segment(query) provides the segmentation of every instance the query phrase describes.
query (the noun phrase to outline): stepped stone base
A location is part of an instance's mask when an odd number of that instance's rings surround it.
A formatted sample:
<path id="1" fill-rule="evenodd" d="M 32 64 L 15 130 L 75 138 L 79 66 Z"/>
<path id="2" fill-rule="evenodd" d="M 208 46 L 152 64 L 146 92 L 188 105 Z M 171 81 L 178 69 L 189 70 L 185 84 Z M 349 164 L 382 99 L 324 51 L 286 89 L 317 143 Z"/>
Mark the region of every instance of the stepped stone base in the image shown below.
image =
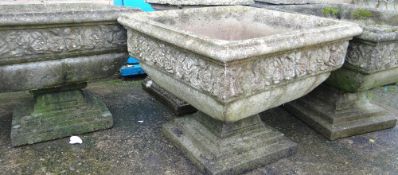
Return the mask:
<path id="1" fill-rule="evenodd" d="M 397 120 L 394 114 L 383 107 L 369 102 L 366 95 L 366 92 L 346 93 L 325 85 L 319 87 L 309 94 L 302 98 L 284 105 L 285 109 L 297 117 L 305 122 L 327 138 L 331 140 L 352 136 L 385 129 L 395 127 Z"/>
<path id="2" fill-rule="evenodd" d="M 184 117 L 175 119 L 171 122 L 164 125 L 163 130 L 166 136 L 180 148 L 194 164 L 207 174 L 238 174 L 270 163 L 292 155 L 296 152 L 296 144 L 288 139 L 281 133 L 267 126 L 263 123 L 258 115 L 253 116 L 234 123 L 226 123 L 216 120 L 198 111 L 197 113 Z"/>
<path id="3" fill-rule="evenodd" d="M 102 102 L 93 95 L 80 89 L 81 88 L 85 87 L 86 83 L 72 86 L 63 87 L 52 89 L 33 91 L 32 92 L 35 98 L 20 105 L 14 110 L 13 117 L 11 135 L 11 141 L 13 146 L 18 146 L 46 141 L 69 136 L 76 135 L 112 127 L 113 123 L 112 115 L 103 102 Z"/>
<path id="4" fill-rule="evenodd" d="M 142 85 L 143 89 L 169 108 L 178 116 L 181 116 L 194 113 L 198 110 L 186 102 L 180 99 L 159 86 L 153 81 L 149 78 L 147 78 L 143 81 Z"/>

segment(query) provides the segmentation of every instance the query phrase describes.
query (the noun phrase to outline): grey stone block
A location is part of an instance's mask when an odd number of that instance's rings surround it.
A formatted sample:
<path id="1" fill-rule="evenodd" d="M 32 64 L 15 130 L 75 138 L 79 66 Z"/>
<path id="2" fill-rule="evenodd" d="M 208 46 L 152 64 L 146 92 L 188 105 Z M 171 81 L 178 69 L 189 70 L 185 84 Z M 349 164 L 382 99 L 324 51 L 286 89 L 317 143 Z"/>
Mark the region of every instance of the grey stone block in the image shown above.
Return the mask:
<path id="1" fill-rule="evenodd" d="M 239 174 L 246 171 L 263 166 L 278 160 L 295 154 L 297 147 L 296 143 L 289 140 L 281 133 L 271 128 L 263 123 L 258 115 L 233 123 L 226 123 L 216 120 L 200 112 L 181 118 L 177 118 L 163 126 L 163 130 L 166 136 L 180 148 L 193 163 L 206 174 L 225 175 Z"/>
<path id="2" fill-rule="evenodd" d="M 284 108 L 297 117 L 302 120 L 330 140 L 334 140 L 355 135 L 391 128 L 395 126 L 397 121 L 396 114 L 381 106 L 374 104 L 369 101 L 365 92 L 349 93 L 327 86 L 320 86 L 308 95 L 297 100 L 284 105 Z"/>

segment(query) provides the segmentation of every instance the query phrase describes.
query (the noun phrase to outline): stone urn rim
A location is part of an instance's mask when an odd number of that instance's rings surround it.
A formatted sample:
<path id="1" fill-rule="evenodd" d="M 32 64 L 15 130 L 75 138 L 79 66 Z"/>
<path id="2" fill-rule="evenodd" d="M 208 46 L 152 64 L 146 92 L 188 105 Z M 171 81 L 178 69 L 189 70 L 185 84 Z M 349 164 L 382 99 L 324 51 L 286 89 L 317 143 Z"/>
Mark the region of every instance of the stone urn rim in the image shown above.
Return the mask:
<path id="1" fill-rule="evenodd" d="M 250 5 L 255 3 L 254 0 L 204 0 L 206 1 L 200 0 L 146 0 L 147 3 L 159 4 L 166 5 L 182 6 L 183 5 L 207 5 L 211 6 L 218 5 Z"/>
<path id="2" fill-rule="evenodd" d="M 132 29 L 156 38 L 173 44 L 177 46 L 211 58 L 215 61 L 223 64 L 241 60 L 260 55 L 272 54 L 276 52 L 281 52 L 338 40 L 343 39 L 351 38 L 362 33 L 362 29 L 358 25 L 354 23 L 330 19 L 307 15 L 289 13 L 252 7 L 238 6 L 223 6 L 219 7 L 212 7 L 196 8 L 177 10 L 160 11 L 149 13 L 122 14 L 118 19 L 119 23 Z M 298 18 L 304 19 L 313 23 L 324 26 L 312 28 L 307 28 L 304 30 L 294 30 L 290 32 L 280 33 L 272 35 L 242 40 L 221 40 L 208 37 L 201 35 L 197 35 L 192 32 L 180 29 L 176 27 L 155 21 L 156 18 L 171 18 L 176 17 L 181 13 L 189 14 L 218 12 L 223 11 L 241 13 L 260 13 L 266 18 L 274 15 L 286 19 L 291 18 L 292 23 L 294 23 L 293 19 Z M 280 41 L 288 41 L 292 44 L 287 45 Z M 303 27 L 298 21 L 296 25 Z M 328 36 L 323 34 L 328 32 Z M 300 35 L 300 39 L 296 38 Z"/>
<path id="3" fill-rule="evenodd" d="M 62 3 L 56 3 L 52 4 L 22 4 L 4 5 L 0 6 L 0 10 L 2 14 L 0 16 L 0 26 L 36 25 L 41 24 L 45 25 L 56 24 L 74 23 L 95 22 L 112 21 L 113 24 L 119 16 L 120 12 L 125 13 L 132 12 L 132 10 L 141 11 L 137 9 L 134 9 L 103 4 L 75 3 L 68 4 Z"/>
<path id="4" fill-rule="evenodd" d="M 358 24 L 359 26 L 363 28 L 363 33 L 355 37 L 358 38 L 370 41 L 377 42 L 394 41 L 398 40 L 398 26 L 394 24 L 388 23 L 393 19 L 398 19 L 398 12 L 389 10 L 382 10 L 370 7 L 364 7 L 352 4 L 304 4 L 300 5 L 294 4 L 290 4 L 279 7 L 280 6 L 268 6 L 267 9 L 277 9 L 286 12 L 302 14 L 297 12 L 289 11 L 285 11 L 285 9 L 297 7 L 301 8 L 312 7 L 318 9 L 329 7 L 336 8 L 340 9 L 339 11 L 343 11 L 341 9 L 346 9 L 352 11 L 359 9 L 366 10 L 377 15 L 373 15 L 372 18 L 375 17 L 382 18 L 381 21 L 384 21 L 384 24 L 376 24 L 364 23 L 360 23 L 361 20 L 347 19 L 346 17 L 342 17 L 342 20 Z M 370 21 L 374 21 L 374 19 L 370 19 Z"/>

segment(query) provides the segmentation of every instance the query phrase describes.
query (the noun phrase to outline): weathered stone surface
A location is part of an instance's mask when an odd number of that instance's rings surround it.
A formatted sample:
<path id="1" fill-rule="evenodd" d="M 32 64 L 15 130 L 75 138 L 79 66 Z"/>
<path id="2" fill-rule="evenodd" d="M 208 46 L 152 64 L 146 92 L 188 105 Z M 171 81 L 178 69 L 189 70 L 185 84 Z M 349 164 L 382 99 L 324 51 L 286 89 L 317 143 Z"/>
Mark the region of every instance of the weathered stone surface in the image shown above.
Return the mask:
<path id="1" fill-rule="evenodd" d="M 161 87 L 197 108 L 200 112 L 188 117 L 179 118 L 163 126 L 165 134 L 186 153 L 189 159 L 203 171 L 210 174 L 237 174 L 288 156 L 294 153 L 296 145 L 271 129 L 264 126 L 258 117 L 258 113 L 298 98 L 312 90 L 327 78 L 332 70 L 339 68 L 343 64 L 349 39 L 353 36 L 361 33 L 361 29 L 354 24 L 302 15 L 297 15 L 241 6 L 219 7 L 189 9 L 138 14 L 120 17 L 118 21 L 128 29 L 128 47 L 131 55 L 140 59 L 142 66 L 149 76 Z"/>
<path id="2" fill-rule="evenodd" d="M 328 3 L 349 3 L 352 1 L 350 0 L 255 0 L 256 2 L 272 4 L 283 5 L 288 4 L 311 4 Z"/>
<path id="3" fill-rule="evenodd" d="M 337 88 L 340 90 L 347 92 L 362 92 L 377 87 L 379 87 L 397 82 L 398 68 L 389 69 L 385 71 L 375 72 L 377 73 L 368 74 L 357 71 L 351 69 L 347 69 L 343 67 L 343 68 L 337 70 L 331 73 L 331 76 L 325 81 L 329 85 Z"/>
<path id="4" fill-rule="evenodd" d="M 126 51 L 126 32 L 122 27 L 115 24 L 97 24 L 85 26 L 77 25 L 73 26 L 63 27 L 50 26 L 45 28 L 36 28 L 21 30 L 0 30 L 0 65 L 16 64 L 23 63 L 41 61 L 54 60 L 67 57 L 73 57 L 83 55 L 89 55 L 100 54 L 110 52 L 121 52 Z"/>
<path id="5" fill-rule="evenodd" d="M 146 0 L 146 2 L 150 3 L 153 9 L 158 10 L 170 10 L 177 9 L 192 8 L 196 8 L 214 6 L 220 6 L 241 5 L 250 5 L 254 4 L 254 0 Z"/>
<path id="6" fill-rule="evenodd" d="M 323 81 L 328 76 L 330 71 L 337 69 L 342 65 L 346 53 L 347 39 L 361 32 L 358 27 L 349 23 L 340 23 L 336 21 L 301 15 L 296 15 L 247 7 L 216 7 L 210 8 L 191 9 L 124 16 L 118 19 L 122 24 L 133 29 L 128 31 L 128 41 L 130 54 L 142 60 L 143 67 L 153 80 L 163 88 L 192 105 L 203 112 L 217 119 L 225 121 L 236 121 L 297 98 L 307 93 Z M 219 28 L 212 28 L 214 22 L 226 28 L 224 32 L 218 33 Z M 189 28 L 196 23 L 205 26 L 206 30 L 201 31 L 197 28 Z M 228 21 L 235 25 L 234 20 L 238 26 L 231 28 L 221 20 Z M 273 25 L 278 28 L 277 32 L 267 28 Z M 286 34 L 295 32 L 296 36 Z M 204 23 L 201 19 L 207 19 Z M 300 39 L 296 38 L 300 35 Z"/>
<path id="7" fill-rule="evenodd" d="M 342 69 L 334 71 L 326 82 L 330 87 L 324 86 L 309 95 L 309 96 L 287 105 L 289 110 L 294 114 L 308 123 L 321 133 L 330 139 L 335 139 L 393 127 L 396 123 L 391 112 L 386 111 L 383 107 L 369 103 L 364 95 L 370 89 L 392 83 L 398 82 L 398 26 L 398 13 L 393 11 L 386 11 L 369 8 L 366 8 L 345 4 L 339 5 L 313 5 L 263 6 L 265 7 L 285 11 L 290 11 L 346 20 L 358 23 L 365 30 L 362 34 L 354 38 L 350 43 L 345 63 Z M 341 103 L 344 102 L 352 102 L 356 105 L 347 105 L 351 109 L 342 112 L 341 110 L 333 107 L 336 103 Z M 314 99 L 320 91 L 325 97 Z M 337 123 L 333 120 L 343 118 L 349 118 Z M 353 100 L 343 98 L 347 96 L 354 98 Z M 335 95 L 332 96 L 322 92 L 324 91 Z M 324 120 L 325 116 L 333 121 Z M 331 92 L 331 87 L 337 88 Z M 362 100 L 356 99 L 360 97 Z"/>
<path id="8" fill-rule="evenodd" d="M 158 85 L 148 77 L 142 82 L 142 85 L 143 89 L 164 104 L 173 111 L 175 115 L 180 116 L 191 114 L 197 112 L 197 110 L 192 106 L 186 102 L 180 99 L 171 93 L 165 90 Z"/>
<path id="9" fill-rule="evenodd" d="M 112 127 L 113 123 L 112 115 L 104 103 L 103 103 L 90 93 L 79 90 L 82 86 L 80 85 L 70 87 L 65 87 L 65 86 L 53 89 L 34 91 L 33 93 L 35 98 L 16 107 L 13 113 L 13 117 L 11 133 L 11 141 L 13 146 L 18 146 L 51 140 L 68 136 L 90 132 L 102 129 L 106 129 Z"/>
<path id="10" fill-rule="evenodd" d="M 277 10 L 304 13 L 313 15 L 340 19 L 357 23 L 359 25 L 364 29 L 363 33 L 350 42 L 349 50 L 347 56 L 345 67 L 369 74 L 387 70 L 398 67 L 398 42 L 396 42 L 398 38 L 398 13 L 395 11 L 387 11 L 370 8 L 359 7 L 347 4 L 330 5 L 320 4 L 315 5 L 298 5 L 276 6 L 260 6 Z"/>
<path id="11" fill-rule="evenodd" d="M 81 87 L 68 88 L 72 85 L 109 77 L 115 74 L 128 56 L 126 45 L 126 30 L 115 21 L 120 14 L 135 11 L 135 10 L 96 4 L 57 4 L 45 5 L 12 5 L 0 6 L 0 83 L 0 92 L 34 90 L 35 96 L 32 100 L 15 109 L 13 116 L 13 127 L 11 133 L 11 141 L 13 146 L 35 143 L 54 139 L 108 128 L 112 126 L 112 116 L 105 105 L 93 96 L 81 91 Z"/>
<path id="12" fill-rule="evenodd" d="M 116 19 L 120 14 L 135 11 L 131 9 L 119 8 L 111 6 L 95 4 L 53 4 L 49 5 L 6 5 L 0 7 L 0 80 L 2 83 L 0 86 L 0 92 L 9 91 L 15 91 L 48 88 L 65 84 L 92 80 L 109 77 L 114 74 L 127 57 L 126 40 L 126 32 L 124 28 L 117 23 Z"/>
<path id="13" fill-rule="evenodd" d="M 197 167 L 207 174 L 239 174 L 248 170 L 263 166 L 279 159 L 293 155 L 296 151 L 296 144 L 288 139 L 281 133 L 263 124 L 258 115 L 233 123 L 224 123 L 214 119 L 200 112 L 199 112 L 186 117 L 174 119 L 174 121 L 164 125 L 163 130 L 166 136 L 174 142 L 192 161 Z"/>
<path id="14" fill-rule="evenodd" d="M 71 57 L 63 59 L 59 59 L 46 61 L 32 62 L 20 64 L 15 64 L 0 66 L 0 81 L 2 82 L 0 85 L 0 92 L 15 91 L 47 88 L 78 82 L 93 81 L 99 79 L 107 78 L 114 75 L 125 61 L 128 56 L 127 52 L 115 52 L 117 53 L 112 53 L 96 55 Z"/>
<path id="15" fill-rule="evenodd" d="M 250 5 L 254 3 L 254 1 L 252 0 L 146 0 L 146 2 L 153 4 L 159 4 L 174 5 L 178 6 L 185 5 Z"/>
<path id="16" fill-rule="evenodd" d="M 366 92 L 348 93 L 326 86 L 320 86 L 308 95 L 297 100 L 284 105 L 284 108 L 305 122 L 327 138 L 332 140 L 370 132 L 395 127 L 397 120 L 394 114 L 381 106 L 369 102 Z"/>

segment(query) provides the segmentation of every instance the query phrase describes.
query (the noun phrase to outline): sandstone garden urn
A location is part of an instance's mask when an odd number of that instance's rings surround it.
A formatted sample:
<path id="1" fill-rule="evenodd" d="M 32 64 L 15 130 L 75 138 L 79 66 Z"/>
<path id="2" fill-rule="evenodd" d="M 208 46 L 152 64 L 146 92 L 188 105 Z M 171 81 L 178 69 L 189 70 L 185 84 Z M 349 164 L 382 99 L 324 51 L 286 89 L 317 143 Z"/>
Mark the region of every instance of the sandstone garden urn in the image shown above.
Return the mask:
<path id="1" fill-rule="evenodd" d="M 281 133 L 264 124 L 259 117 L 258 113 L 298 98 L 308 93 L 329 77 L 330 72 L 341 67 L 344 61 L 349 40 L 362 32 L 360 27 L 351 23 L 305 15 L 294 14 L 242 6 L 224 6 L 162 11 L 150 13 L 138 13 L 122 16 L 117 20 L 128 29 L 128 48 L 131 55 L 140 59 L 143 67 L 147 73 L 158 85 L 197 108 L 200 112 L 173 120 L 163 126 L 164 134 L 177 145 L 197 167 L 208 174 L 237 174 L 269 163 L 294 154 L 297 145 Z"/>
<path id="2" fill-rule="evenodd" d="M 117 22 L 117 18 L 120 14 L 135 11 L 133 10 L 104 5 L 86 4 L 53 4 L 49 5 L 0 5 L 0 92 L 8 92 L 29 90 L 33 96 L 32 100 L 26 101 L 15 109 L 13 116 L 11 134 L 11 141 L 13 146 L 25 145 L 108 128 L 112 127 L 113 123 L 112 115 L 103 102 L 87 91 L 82 90 L 89 81 L 105 78 L 113 76 L 128 57 L 126 40 L 127 36 L 125 29 Z"/>
<path id="3" fill-rule="evenodd" d="M 398 12 L 394 11 L 386 11 L 360 7 L 348 4 L 332 5 L 319 4 L 311 5 L 273 6 L 272 9 L 279 9 L 285 11 L 291 11 L 314 15 L 340 19 L 346 21 L 351 21 L 360 25 L 364 30 L 363 34 L 356 37 L 350 42 L 345 64 L 342 69 L 333 72 L 325 84 L 318 88 L 307 96 L 291 103 L 285 105 L 286 109 L 310 125 L 316 130 L 331 140 L 365 133 L 394 127 L 396 124 L 395 114 L 391 112 L 380 104 L 371 103 L 368 98 L 370 89 L 393 83 L 398 82 Z"/>
<path id="4" fill-rule="evenodd" d="M 213 6 L 218 6 L 241 5 L 253 5 L 255 1 L 251 0 L 147 0 L 146 2 L 150 3 L 152 7 L 156 10 L 169 10 L 176 9 L 193 8 Z M 177 116 L 181 116 L 193 113 L 197 111 L 193 106 L 183 100 L 180 99 L 171 93 L 166 90 L 162 88 L 154 82 L 153 82 L 149 76 L 143 82 L 143 89 L 165 105 L 174 112 Z"/>

